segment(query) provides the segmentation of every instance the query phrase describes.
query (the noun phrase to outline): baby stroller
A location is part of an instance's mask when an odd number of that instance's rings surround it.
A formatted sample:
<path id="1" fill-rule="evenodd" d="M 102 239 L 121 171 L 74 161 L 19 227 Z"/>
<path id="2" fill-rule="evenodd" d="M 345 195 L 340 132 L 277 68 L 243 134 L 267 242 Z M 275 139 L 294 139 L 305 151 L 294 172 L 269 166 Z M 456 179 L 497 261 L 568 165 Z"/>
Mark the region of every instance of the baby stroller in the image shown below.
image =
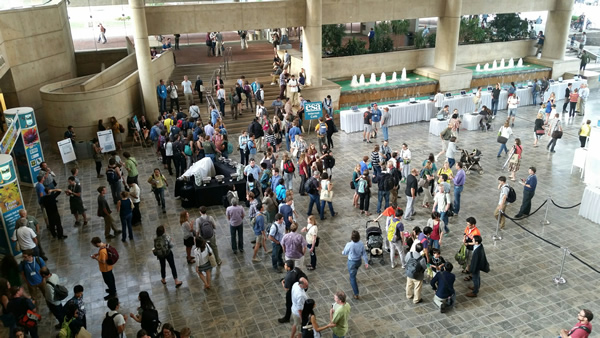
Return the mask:
<path id="1" fill-rule="evenodd" d="M 482 154 L 476 147 L 472 153 L 468 153 L 465 149 L 462 150 L 461 161 L 463 164 L 464 169 L 466 174 L 470 174 L 471 169 L 473 170 L 477 170 L 480 175 L 484 173 L 483 169 L 481 166 L 480 161 Z"/>
<path id="2" fill-rule="evenodd" d="M 385 263 L 384 256 L 382 248 L 383 248 L 383 239 L 381 227 L 377 220 L 377 226 L 367 227 L 371 221 L 367 221 L 365 226 L 366 230 L 367 242 L 367 247 L 369 254 L 369 259 L 368 264 L 371 265 L 373 261 L 373 257 L 381 257 L 380 262 L 383 266 Z"/>

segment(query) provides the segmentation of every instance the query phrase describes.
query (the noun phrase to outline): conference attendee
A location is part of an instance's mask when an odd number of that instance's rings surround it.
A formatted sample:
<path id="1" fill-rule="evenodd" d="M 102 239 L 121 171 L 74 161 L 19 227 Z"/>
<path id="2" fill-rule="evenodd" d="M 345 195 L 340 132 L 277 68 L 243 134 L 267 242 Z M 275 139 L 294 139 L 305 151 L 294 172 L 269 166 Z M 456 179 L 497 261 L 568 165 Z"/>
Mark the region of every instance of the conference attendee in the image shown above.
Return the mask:
<path id="1" fill-rule="evenodd" d="M 533 166 L 528 168 L 529 176 L 525 179 L 521 179 L 520 183 L 524 186 L 522 202 L 520 209 L 518 213 L 515 217 L 520 218 L 524 216 L 529 215 L 531 210 L 531 201 L 534 196 L 537 185 L 536 167 Z"/>
<path id="2" fill-rule="evenodd" d="M 292 330 L 291 337 L 296 337 L 296 332 L 301 330 L 302 324 L 301 326 L 302 310 L 303 310 L 305 301 L 309 298 L 306 292 L 309 286 L 308 280 L 304 277 L 301 277 L 297 282 L 293 284 L 292 289 L 291 298 L 292 296 L 292 309 L 291 307 L 292 315 L 291 314 L 292 322 Z"/>
<path id="3" fill-rule="evenodd" d="M 453 180 L 454 186 L 454 193 L 453 212 L 455 216 L 458 216 L 460 209 L 460 200 L 461 196 L 464 186 L 466 178 L 465 170 L 464 172 L 463 167 L 463 163 L 460 161 L 456 163 L 456 168 L 457 172 Z"/>
<path id="4" fill-rule="evenodd" d="M 91 239 L 91 243 L 94 247 L 98 248 L 98 253 L 91 255 L 91 258 L 97 260 L 99 265 L 99 270 L 101 271 L 103 279 L 107 287 L 106 292 L 109 294 L 103 298 L 106 300 L 116 297 L 117 294 L 115 282 L 115 278 L 112 270 L 113 270 L 114 265 L 110 264 L 109 259 L 108 246 L 105 242 L 104 244 L 99 237 L 95 237 Z"/>
<path id="5" fill-rule="evenodd" d="M 587 120 L 586 123 L 581 126 L 579 132 L 579 136 L 580 146 L 581 148 L 585 148 L 586 144 L 591 132 L 591 120 Z"/>
<path id="6" fill-rule="evenodd" d="M 226 209 L 226 215 L 230 226 L 231 244 L 232 249 L 234 254 L 237 254 L 238 248 L 241 253 L 245 252 L 244 251 L 243 246 L 243 221 L 245 214 L 243 207 L 238 205 L 238 200 L 233 198 L 232 205 Z"/>
<path id="7" fill-rule="evenodd" d="M 475 244 L 474 245 L 473 254 L 470 265 L 470 270 L 473 283 L 473 287 L 469 286 L 470 292 L 465 295 L 468 297 L 477 297 L 479 292 L 480 286 L 480 271 L 486 272 L 486 273 L 490 271 L 489 264 L 487 260 L 483 245 L 482 244 L 482 237 L 479 235 L 475 235 L 473 239 Z"/>
<path id="8" fill-rule="evenodd" d="M 405 194 L 407 198 L 406 212 L 405 213 L 404 219 L 410 221 L 412 220 L 412 217 L 415 213 L 414 207 L 418 189 L 418 178 L 417 180 L 418 170 L 414 167 L 409 174 L 406 179 L 406 187 Z"/>
<path id="9" fill-rule="evenodd" d="M 63 305 L 61 301 L 56 299 L 55 296 L 57 292 L 56 288 L 59 283 L 59 276 L 51 272 L 46 265 L 40 269 L 39 273 L 42 277 L 45 290 L 44 295 L 46 303 L 50 311 L 54 316 L 59 323 L 54 328 L 60 328 L 64 318 L 65 314 Z"/>
<path id="10" fill-rule="evenodd" d="M 346 302 L 346 295 L 343 291 L 339 291 L 334 294 L 334 300 L 335 302 L 332 306 L 330 310 L 330 322 L 329 326 L 332 327 L 333 337 L 336 338 L 343 338 L 347 334 L 349 327 L 348 323 L 351 306 Z"/>
<path id="11" fill-rule="evenodd" d="M 424 247 L 421 242 L 417 242 L 414 246 L 414 251 L 410 251 L 405 257 L 406 261 L 406 295 L 407 299 L 412 299 L 414 304 L 422 303 L 421 293 L 424 277 L 424 273 L 427 268 L 427 259 L 425 254 L 423 254 Z"/>
<path id="12" fill-rule="evenodd" d="M 351 241 L 347 243 L 342 253 L 343 256 L 348 256 L 347 266 L 348 268 L 350 280 L 354 295 L 354 299 L 359 299 L 359 291 L 356 279 L 357 272 L 361 264 L 361 257 L 364 261 L 366 270 L 369 267 L 367 254 L 366 252 L 364 243 L 360 240 L 360 236 L 359 231 L 353 230 L 351 236 Z"/>
<path id="13" fill-rule="evenodd" d="M 590 310 L 586 309 L 581 309 L 577 315 L 578 321 L 573 328 L 569 331 L 563 328 L 560 332 L 560 337 L 563 338 L 571 337 L 572 338 L 588 338 L 592 331 L 592 326 L 591 322 L 593 318 L 593 314 Z"/>
<path id="14" fill-rule="evenodd" d="M 474 236 L 481 236 L 481 233 L 479 229 L 476 224 L 477 222 L 474 217 L 468 217 L 466 220 L 466 227 L 464 231 L 462 241 L 466 248 L 466 258 L 465 269 L 461 272 L 465 274 L 470 274 L 470 264 L 474 247 L 475 242 L 474 241 Z M 465 281 L 469 281 L 472 279 L 471 275 L 464 278 Z"/>
<path id="15" fill-rule="evenodd" d="M 558 139 L 562 137 L 562 133 L 563 131 L 560 119 L 560 114 L 556 112 L 553 119 L 551 119 L 549 123 L 549 127 L 546 129 L 551 139 L 545 148 L 551 152 L 549 153 L 555 153 L 554 149 L 556 145 Z"/>
<path id="16" fill-rule="evenodd" d="M 449 261 L 443 265 L 442 270 L 435 274 L 433 278 L 430 282 L 431 287 L 435 290 L 435 294 L 433 300 L 436 305 L 440 307 L 440 312 L 445 313 L 448 309 L 450 307 L 454 306 L 456 298 L 456 296 L 454 288 L 455 276 L 452 272 L 453 266 Z"/>
<path id="17" fill-rule="evenodd" d="M 288 233 L 284 235 L 280 242 L 286 261 L 289 260 L 293 260 L 297 266 L 304 266 L 304 258 L 306 251 L 307 247 L 307 243 L 305 239 L 301 234 L 297 232 L 298 228 L 298 224 L 296 222 L 292 222 Z"/>

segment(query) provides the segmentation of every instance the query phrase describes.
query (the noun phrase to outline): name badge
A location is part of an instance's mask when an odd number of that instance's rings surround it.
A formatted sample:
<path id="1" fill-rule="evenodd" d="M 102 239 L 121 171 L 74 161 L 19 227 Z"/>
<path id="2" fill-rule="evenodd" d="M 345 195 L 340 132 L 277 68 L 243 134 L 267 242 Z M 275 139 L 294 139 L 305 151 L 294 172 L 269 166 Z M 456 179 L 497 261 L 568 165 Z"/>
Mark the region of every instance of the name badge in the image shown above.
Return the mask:
<path id="1" fill-rule="evenodd" d="M 34 270 L 33 272 L 30 272 L 31 277 L 32 276 L 35 276 L 37 274 Z"/>

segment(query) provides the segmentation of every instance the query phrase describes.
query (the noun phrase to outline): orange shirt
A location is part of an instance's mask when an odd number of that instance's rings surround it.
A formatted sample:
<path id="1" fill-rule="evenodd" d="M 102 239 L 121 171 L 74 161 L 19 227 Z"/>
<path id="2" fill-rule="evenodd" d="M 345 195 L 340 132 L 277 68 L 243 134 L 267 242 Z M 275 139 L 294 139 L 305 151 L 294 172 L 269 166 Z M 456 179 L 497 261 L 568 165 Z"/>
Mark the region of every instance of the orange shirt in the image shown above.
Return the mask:
<path id="1" fill-rule="evenodd" d="M 105 262 L 107 261 L 108 257 L 107 249 L 105 248 L 100 248 L 98 258 L 99 268 L 101 272 L 107 272 L 112 271 L 113 267 L 113 266 L 106 263 Z"/>
<path id="2" fill-rule="evenodd" d="M 464 232 L 469 239 L 472 240 L 475 235 L 477 235 L 481 236 L 480 230 L 476 227 L 476 226 L 471 229 L 467 225 Z"/>

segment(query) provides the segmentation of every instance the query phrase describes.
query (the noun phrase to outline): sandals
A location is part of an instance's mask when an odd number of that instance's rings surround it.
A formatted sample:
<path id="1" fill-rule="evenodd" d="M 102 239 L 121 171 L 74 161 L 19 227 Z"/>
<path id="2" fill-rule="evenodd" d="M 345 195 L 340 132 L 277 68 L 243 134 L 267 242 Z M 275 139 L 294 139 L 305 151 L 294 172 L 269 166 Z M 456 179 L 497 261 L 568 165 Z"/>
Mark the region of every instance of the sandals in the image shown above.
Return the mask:
<path id="1" fill-rule="evenodd" d="M 463 280 L 466 281 L 471 281 L 472 279 L 472 277 L 470 276 L 465 277 Z"/>
<path id="2" fill-rule="evenodd" d="M 315 268 L 311 266 L 308 266 L 306 267 L 308 271 L 309 269 L 310 271 L 315 270 Z"/>
<path id="3" fill-rule="evenodd" d="M 466 274 L 470 274 L 470 272 L 468 270 L 464 269 L 461 271 L 461 273 Z"/>
<path id="4" fill-rule="evenodd" d="M 161 283 L 164 285 L 166 285 L 166 281 L 164 280 L 165 279 L 161 280 Z"/>

